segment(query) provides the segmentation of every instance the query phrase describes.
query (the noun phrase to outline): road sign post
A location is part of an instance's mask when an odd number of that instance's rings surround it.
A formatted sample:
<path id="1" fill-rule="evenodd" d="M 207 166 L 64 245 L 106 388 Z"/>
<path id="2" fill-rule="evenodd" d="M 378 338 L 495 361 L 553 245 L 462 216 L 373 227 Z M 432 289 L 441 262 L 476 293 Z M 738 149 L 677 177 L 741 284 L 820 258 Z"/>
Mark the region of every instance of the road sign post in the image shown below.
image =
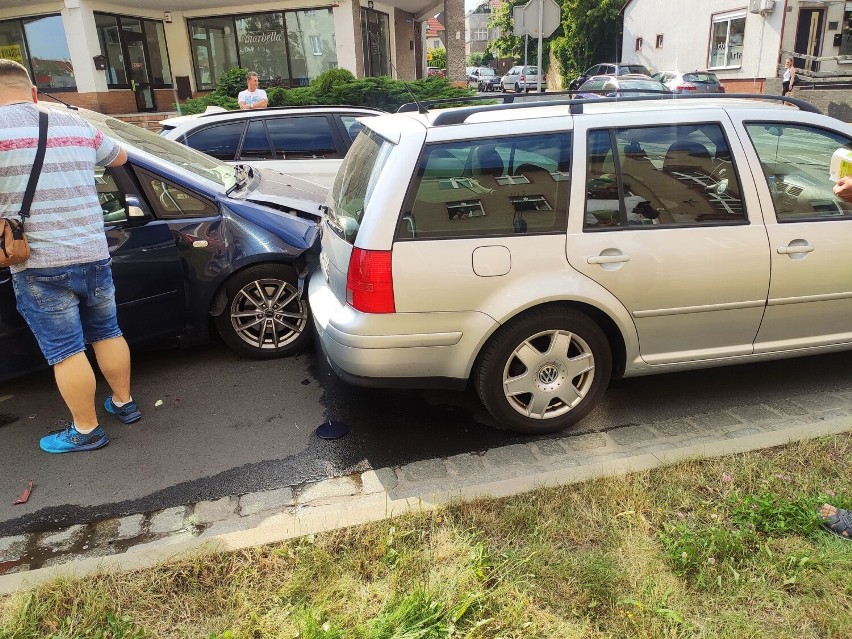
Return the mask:
<path id="1" fill-rule="evenodd" d="M 539 93 L 541 89 L 543 38 L 551 36 L 558 28 L 561 21 L 561 8 L 555 0 L 530 0 L 525 6 L 513 8 L 513 17 L 515 21 L 514 30 L 514 35 L 521 35 L 525 33 L 538 38 L 538 63 L 537 88 Z M 520 17 L 520 29 L 517 23 Z"/>

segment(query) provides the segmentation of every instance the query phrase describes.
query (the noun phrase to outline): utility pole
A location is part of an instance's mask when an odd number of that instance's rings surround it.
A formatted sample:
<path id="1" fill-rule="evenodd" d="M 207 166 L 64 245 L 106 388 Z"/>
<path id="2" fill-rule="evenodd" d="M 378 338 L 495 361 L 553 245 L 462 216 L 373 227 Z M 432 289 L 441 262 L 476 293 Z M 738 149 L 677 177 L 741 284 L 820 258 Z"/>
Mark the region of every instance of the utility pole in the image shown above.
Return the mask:
<path id="1" fill-rule="evenodd" d="M 539 7 L 538 18 L 538 54 L 537 61 L 538 59 L 537 72 L 537 93 L 541 93 L 542 62 L 543 36 L 542 38 L 543 24 L 543 0 L 538 0 Z"/>

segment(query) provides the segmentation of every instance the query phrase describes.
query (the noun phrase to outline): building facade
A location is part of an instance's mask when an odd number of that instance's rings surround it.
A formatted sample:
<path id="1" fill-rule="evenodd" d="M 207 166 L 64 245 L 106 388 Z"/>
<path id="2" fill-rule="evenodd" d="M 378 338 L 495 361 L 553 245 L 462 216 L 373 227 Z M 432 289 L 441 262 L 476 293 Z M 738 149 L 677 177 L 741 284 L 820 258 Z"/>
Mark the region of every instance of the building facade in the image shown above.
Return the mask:
<path id="1" fill-rule="evenodd" d="M 653 71 L 676 70 L 682 71 L 703 70 L 713 71 L 731 92 L 763 92 L 768 79 L 778 79 L 785 57 L 791 53 L 799 54 L 794 63 L 801 70 L 800 80 L 842 81 L 847 73 L 852 77 L 852 58 L 844 61 L 838 57 L 852 54 L 852 2 L 845 0 L 704 0 L 700 2 L 677 0 L 629 0 L 623 9 L 622 60 L 643 63 Z M 815 62 L 811 57 L 824 58 Z"/>
<path id="2" fill-rule="evenodd" d="M 220 0 L 150 0 L 142 6 L 99 0 L 49 0 L 42 2 L 11 0 L 0 6 L 0 57 L 17 60 L 27 67 L 40 90 L 67 102 L 106 113 L 126 113 L 170 110 L 176 101 L 214 89 L 217 79 L 233 67 L 249 68 L 259 74 L 262 86 L 303 86 L 327 69 L 345 68 L 359 77 L 384 75 L 406 79 L 421 78 L 425 70 L 425 20 L 437 10 L 458 13 L 457 22 L 463 20 L 463 0 L 426 1 L 422 0 L 367 1 L 353 0 L 288 0 L 271 3 L 217 4 Z M 463 43 L 448 47 L 448 66 L 464 80 Z"/>

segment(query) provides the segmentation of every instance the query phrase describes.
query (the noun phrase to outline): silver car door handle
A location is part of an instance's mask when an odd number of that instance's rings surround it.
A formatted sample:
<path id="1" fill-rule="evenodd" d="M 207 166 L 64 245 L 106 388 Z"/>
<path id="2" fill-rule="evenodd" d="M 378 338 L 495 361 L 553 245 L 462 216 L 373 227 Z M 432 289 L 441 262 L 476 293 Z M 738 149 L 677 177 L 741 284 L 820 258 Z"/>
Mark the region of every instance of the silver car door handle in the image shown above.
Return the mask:
<path id="1" fill-rule="evenodd" d="M 605 264 L 624 263 L 629 261 L 630 257 L 627 255 L 600 255 L 596 256 L 587 257 L 587 263 L 592 264 Z"/>
<path id="2" fill-rule="evenodd" d="M 792 246 L 782 246 L 777 249 L 777 253 L 782 254 L 792 254 L 809 253 L 814 251 L 815 247 L 811 245 L 796 245 Z"/>

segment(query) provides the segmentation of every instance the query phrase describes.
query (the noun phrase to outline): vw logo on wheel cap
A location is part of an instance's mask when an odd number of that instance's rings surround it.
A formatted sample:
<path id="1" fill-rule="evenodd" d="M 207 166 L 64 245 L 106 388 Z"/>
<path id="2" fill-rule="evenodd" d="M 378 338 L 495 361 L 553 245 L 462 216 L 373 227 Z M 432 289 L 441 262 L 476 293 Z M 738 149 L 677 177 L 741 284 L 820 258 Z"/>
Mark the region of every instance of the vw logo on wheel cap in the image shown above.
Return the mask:
<path id="1" fill-rule="evenodd" d="M 551 384 L 558 380 L 560 373 L 556 365 L 551 364 L 547 364 L 539 369 L 538 376 L 540 381 L 545 384 Z"/>

